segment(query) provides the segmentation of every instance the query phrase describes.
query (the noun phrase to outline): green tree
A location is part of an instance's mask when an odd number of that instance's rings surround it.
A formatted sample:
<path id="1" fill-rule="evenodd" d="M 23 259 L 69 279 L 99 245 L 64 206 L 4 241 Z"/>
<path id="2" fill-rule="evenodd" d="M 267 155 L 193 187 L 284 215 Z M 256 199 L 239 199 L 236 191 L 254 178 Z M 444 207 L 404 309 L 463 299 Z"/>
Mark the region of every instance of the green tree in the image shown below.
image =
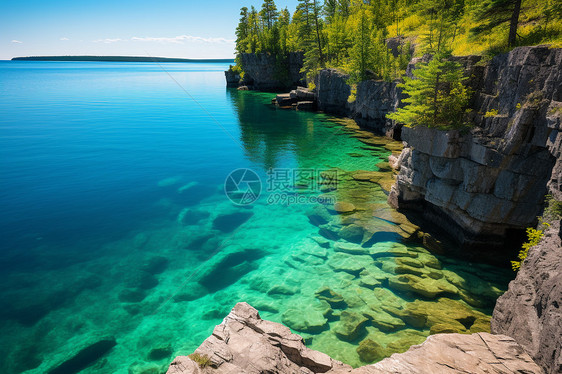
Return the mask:
<path id="1" fill-rule="evenodd" d="M 358 82 L 366 79 L 366 70 L 372 65 L 374 52 L 371 36 L 372 28 L 371 30 L 372 21 L 369 15 L 365 9 L 361 8 L 354 16 L 352 22 L 352 35 L 354 43 L 350 51 L 350 68 L 352 71 L 352 82 Z"/>
<path id="2" fill-rule="evenodd" d="M 259 15 L 256 9 L 252 5 L 250 11 L 248 15 L 249 35 L 248 36 L 249 41 L 248 42 L 248 48 L 247 52 L 252 53 L 258 52 L 261 49 L 260 36 Z"/>
<path id="3" fill-rule="evenodd" d="M 279 15 L 279 13 L 275 4 L 274 0 L 264 0 L 260 13 L 260 16 L 264 25 L 267 29 L 271 29 L 273 25 L 277 19 Z"/>
<path id="4" fill-rule="evenodd" d="M 327 41 L 326 45 L 327 47 L 327 60 L 332 60 L 337 66 L 344 62 L 347 58 L 352 44 L 351 42 L 352 36 L 351 36 L 347 18 L 337 12 L 330 18 L 330 22 L 325 26 Z"/>
<path id="5" fill-rule="evenodd" d="M 248 41 L 249 32 L 248 7 L 242 7 L 240 11 L 240 20 L 235 32 L 236 38 L 236 53 L 239 54 L 247 52 L 248 48 Z"/>
<path id="6" fill-rule="evenodd" d="M 450 40 L 454 40 L 457 29 L 457 23 L 464 13 L 464 0 L 423 0 L 420 4 L 423 15 L 428 18 L 427 22 L 429 31 L 423 38 L 425 52 L 432 53 L 438 53 L 442 50 L 447 48 Z"/>
<path id="7" fill-rule="evenodd" d="M 484 23 L 471 30 L 476 35 L 489 31 L 496 27 L 509 22 L 508 47 L 512 47 L 516 46 L 517 31 L 521 9 L 521 0 L 486 0 L 479 8 L 477 12 L 476 19 Z"/>
<path id="8" fill-rule="evenodd" d="M 408 97 L 404 99 L 405 107 L 387 115 L 388 118 L 409 126 L 416 126 L 421 125 L 429 127 L 450 128 L 457 128 L 463 126 L 463 114 L 469 99 L 469 92 L 463 83 L 466 79 L 461 65 L 449 59 L 450 55 L 446 53 L 436 54 L 428 64 L 423 64 L 413 71 L 414 78 L 405 78 L 405 82 L 399 85 Z"/>

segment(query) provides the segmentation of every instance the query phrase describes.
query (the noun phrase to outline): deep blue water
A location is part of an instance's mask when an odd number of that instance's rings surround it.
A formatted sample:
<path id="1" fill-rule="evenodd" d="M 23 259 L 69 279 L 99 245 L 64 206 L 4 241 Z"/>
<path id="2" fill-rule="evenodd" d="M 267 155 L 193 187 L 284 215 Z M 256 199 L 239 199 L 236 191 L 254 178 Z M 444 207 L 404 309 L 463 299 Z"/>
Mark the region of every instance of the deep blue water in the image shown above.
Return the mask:
<path id="1" fill-rule="evenodd" d="M 400 327 L 396 332 L 384 332 L 370 325 L 359 339 L 341 341 L 332 330 L 338 325 L 337 314 L 325 320 L 316 309 L 324 307 L 314 292 L 326 285 L 350 299 L 348 311 L 362 313 L 369 303 L 357 301 L 357 294 L 373 292 L 359 284 L 364 276 L 393 277 L 394 257 L 355 256 L 322 249 L 312 238 L 320 231 L 307 216 L 316 205 L 310 202 L 287 206 L 269 203 L 265 192 L 252 206 L 235 207 L 224 194 L 224 180 L 233 169 L 250 168 L 260 176 L 264 190 L 269 168 L 300 168 L 337 171 L 341 177 L 337 190 L 326 195 L 352 202 L 360 208 L 356 218 L 382 239 L 369 241 L 368 252 L 397 248 L 423 261 L 435 261 L 431 254 L 417 245 L 401 243 L 399 217 L 386 203 L 386 194 L 376 183 L 358 182 L 349 174 L 359 170 L 378 171 L 377 164 L 391 153 L 385 146 L 367 146 L 358 140 L 350 123 L 322 114 L 279 110 L 269 104 L 274 95 L 225 89 L 223 63 L 22 62 L 0 61 L 0 69 L 0 255 L 0 373 L 45 373 L 75 356 L 79 350 L 107 338 L 117 343 L 93 362 L 83 362 L 83 373 L 163 373 L 174 355 L 191 353 L 239 300 L 255 304 L 265 318 L 286 323 L 308 337 L 311 346 L 356 366 L 362 364 L 355 350 L 365 335 L 398 352 L 408 346 L 391 346 L 395 341 L 419 341 L 429 334 L 429 328 Z M 464 289 L 463 294 L 493 300 L 505 286 L 505 277 L 499 269 L 466 265 L 442 257 L 443 269 L 438 275 Z M 383 280 L 377 302 L 407 306 L 417 297 L 389 289 Z M 320 320 L 321 331 L 300 331 L 291 311 L 299 307 L 298 317 Z M 352 270 L 340 270 L 342 259 L 365 266 L 360 276 Z M 477 319 L 489 314 L 489 304 L 482 303 Z M 460 300 L 460 294 L 451 297 L 470 310 L 477 310 Z M 344 225 L 335 214 L 331 224 Z"/>

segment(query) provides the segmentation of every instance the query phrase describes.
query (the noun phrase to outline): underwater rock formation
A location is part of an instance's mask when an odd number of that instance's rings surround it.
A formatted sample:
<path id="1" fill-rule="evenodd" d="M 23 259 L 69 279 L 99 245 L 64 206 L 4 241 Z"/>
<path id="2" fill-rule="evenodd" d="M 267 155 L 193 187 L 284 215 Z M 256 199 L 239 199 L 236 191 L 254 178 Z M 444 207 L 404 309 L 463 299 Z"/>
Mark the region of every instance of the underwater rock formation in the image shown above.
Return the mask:
<path id="1" fill-rule="evenodd" d="M 355 369 L 331 358 L 327 355 L 307 348 L 299 335 L 294 334 L 285 326 L 261 319 L 256 309 L 245 303 L 238 303 L 220 325 L 216 326 L 211 336 L 203 342 L 192 355 L 175 357 L 166 374 L 220 373 L 224 374 L 277 373 L 301 373 L 305 374 L 322 373 L 338 374 L 349 373 L 356 374 L 415 373 L 442 373 L 444 369 L 448 373 L 541 373 L 541 370 L 513 339 L 502 335 L 493 335 L 486 333 L 476 333 L 471 335 L 449 334 L 432 335 L 421 345 L 414 346 L 407 352 L 393 355 L 373 365 L 368 365 Z M 369 359 L 380 357 L 380 345 L 373 341 L 366 340 L 359 345 L 360 355 Z"/>

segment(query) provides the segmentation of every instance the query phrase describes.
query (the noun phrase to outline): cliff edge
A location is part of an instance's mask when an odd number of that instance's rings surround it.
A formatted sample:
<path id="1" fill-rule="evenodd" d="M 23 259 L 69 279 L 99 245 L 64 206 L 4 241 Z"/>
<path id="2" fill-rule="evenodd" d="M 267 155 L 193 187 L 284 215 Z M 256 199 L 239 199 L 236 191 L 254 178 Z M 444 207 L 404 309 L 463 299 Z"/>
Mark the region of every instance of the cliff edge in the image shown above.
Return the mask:
<path id="1" fill-rule="evenodd" d="M 424 218 L 434 223 L 459 241 L 475 257 L 487 256 L 492 248 L 510 250 L 515 246 L 508 239 L 522 235 L 524 229 L 535 225 L 537 216 L 541 213 L 545 194 L 549 193 L 559 200 L 562 196 L 562 126 L 562 49 L 553 49 L 543 46 L 517 48 L 506 54 L 496 56 L 487 66 L 472 70 L 475 93 L 472 105 L 471 121 L 475 126 L 469 131 L 444 131 L 424 127 L 402 128 L 401 135 L 406 147 L 395 164 L 400 171 L 388 201 L 397 209 L 412 209 L 423 212 Z"/>

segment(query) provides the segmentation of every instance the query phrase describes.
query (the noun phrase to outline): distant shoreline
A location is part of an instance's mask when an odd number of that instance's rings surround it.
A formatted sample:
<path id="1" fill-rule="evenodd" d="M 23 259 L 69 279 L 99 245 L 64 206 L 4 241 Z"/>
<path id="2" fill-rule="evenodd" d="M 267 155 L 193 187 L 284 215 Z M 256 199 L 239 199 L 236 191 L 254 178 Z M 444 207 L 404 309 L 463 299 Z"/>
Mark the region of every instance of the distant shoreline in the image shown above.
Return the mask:
<path id="1" fill-rule="evenodd" d="M 133 56 L 29 56 L 27 57 L 15 57 L 10 60 L 15 61 L 92 61 L 115 62 L 215 62 L 234 63 L 234 59 L 193 59 L 173 58 L 155 57 Z"/>

